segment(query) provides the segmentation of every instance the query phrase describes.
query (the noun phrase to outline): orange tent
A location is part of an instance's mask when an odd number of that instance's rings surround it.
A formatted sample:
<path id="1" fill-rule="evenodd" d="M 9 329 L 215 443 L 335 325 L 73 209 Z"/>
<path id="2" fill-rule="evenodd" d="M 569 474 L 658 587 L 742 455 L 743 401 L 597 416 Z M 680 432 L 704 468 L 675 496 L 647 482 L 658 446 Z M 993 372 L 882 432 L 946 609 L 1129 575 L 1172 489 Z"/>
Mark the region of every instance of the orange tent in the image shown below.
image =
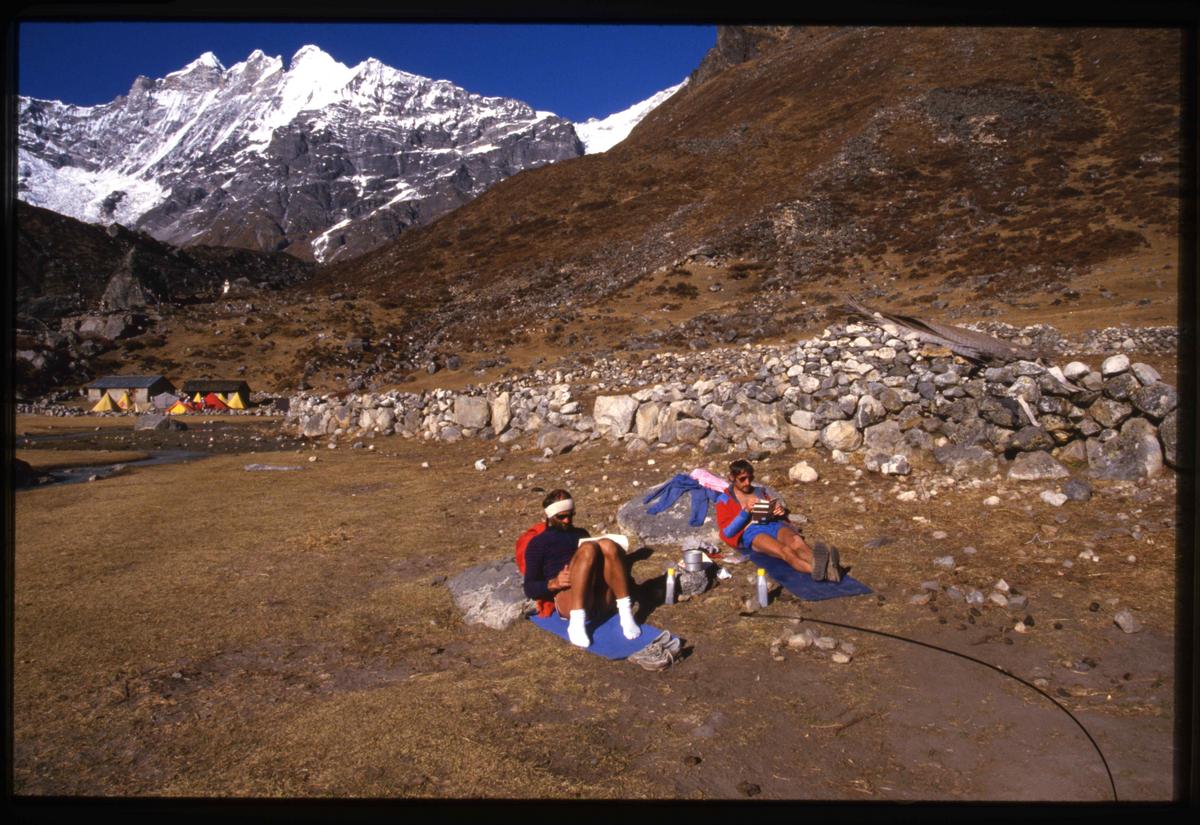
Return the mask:
<path id="1" fill-rule="evenodd" d="M 228 406 L 224 403 L 216 393 L 211 392 L 204 397 L 204 406 L 207 409 L 222 410 L 227 410 Z"/>

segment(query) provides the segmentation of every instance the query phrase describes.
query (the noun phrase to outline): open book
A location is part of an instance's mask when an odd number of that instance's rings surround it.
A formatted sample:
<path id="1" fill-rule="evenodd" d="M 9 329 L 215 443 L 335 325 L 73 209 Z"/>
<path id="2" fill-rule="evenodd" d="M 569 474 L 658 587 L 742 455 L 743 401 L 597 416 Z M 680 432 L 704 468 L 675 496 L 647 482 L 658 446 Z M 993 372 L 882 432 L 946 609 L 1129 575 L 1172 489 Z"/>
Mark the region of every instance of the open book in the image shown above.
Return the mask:
<path id="1" fill-rule="evenodd" d="M 600 539 L 610 539 L 624 550 L 622 551 L 629 552 L 629 541 L 627 537 L 620 534 L 607 533 L 597 536 L 590 536 L 579 540 L 580 545 L 588 541 L 594 541 Z"/>

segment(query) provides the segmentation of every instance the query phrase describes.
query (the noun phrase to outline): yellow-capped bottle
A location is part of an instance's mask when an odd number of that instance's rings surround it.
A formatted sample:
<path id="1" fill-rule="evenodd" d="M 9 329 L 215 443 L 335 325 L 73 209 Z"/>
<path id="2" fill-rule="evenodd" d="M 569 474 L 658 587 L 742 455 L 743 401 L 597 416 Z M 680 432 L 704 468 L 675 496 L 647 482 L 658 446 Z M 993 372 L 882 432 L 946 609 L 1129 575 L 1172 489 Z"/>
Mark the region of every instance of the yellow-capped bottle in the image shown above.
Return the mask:
<path id="1" fill-rule="evenodd" d="M 757 573 L 757 595 L 759 606 L 764 608 L 768 606 L 768 589 L 764 568 L 758 568 Z"/>
<path id="2" fill-rule="evenodd" d="M 666 575 L 666 585 L 665 604 L 674 604 L 675 600 L 675 569 L 672 567 L 668 567 Z"/>

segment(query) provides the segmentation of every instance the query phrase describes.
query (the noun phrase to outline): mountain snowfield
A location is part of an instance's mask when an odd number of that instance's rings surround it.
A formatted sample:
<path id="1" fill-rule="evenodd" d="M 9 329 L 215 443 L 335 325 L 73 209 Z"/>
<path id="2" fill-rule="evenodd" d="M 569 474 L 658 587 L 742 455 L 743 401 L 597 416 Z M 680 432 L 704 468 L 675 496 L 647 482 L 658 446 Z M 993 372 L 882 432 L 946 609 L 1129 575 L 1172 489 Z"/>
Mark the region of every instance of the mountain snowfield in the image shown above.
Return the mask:
<path id="1" fill-rule="evenodd" d="M 606 151 L 622 141 L 643 118 L 686 85 L 687 79 L 680 83 L 659 92 L 647 99 L 635 104 L 627 109 L 609 116 L 603 119 L 591 118 L 581 124 L 575 124 L 575 130 L 584 146 L 586 154 L 593 154 Z"/>
<path id="2" fill-rule="evenodd" d="M 357 255 L 465 203 L 514 173 L 590 152 L 603 152 L 624 138 L 645 115 L 683 85 L 674 86 L 622 112 L 578 125 L 513 99 L 475 95 L 447 81 L 430 79 L 394 69 L 373 58 L 349 68 L 311 44 L 298 50 L 288 65 L 258 50 L 228 69 L 211 52 L 160 79 L 137 78 L 127 94 L 105 104 L 87 107 L 23 97 L 19 99 L 17 196 L 27 202 L 92 223 L 120 222 L 177 245 L 203 243 L 285 251 L 321 262 Z"/>

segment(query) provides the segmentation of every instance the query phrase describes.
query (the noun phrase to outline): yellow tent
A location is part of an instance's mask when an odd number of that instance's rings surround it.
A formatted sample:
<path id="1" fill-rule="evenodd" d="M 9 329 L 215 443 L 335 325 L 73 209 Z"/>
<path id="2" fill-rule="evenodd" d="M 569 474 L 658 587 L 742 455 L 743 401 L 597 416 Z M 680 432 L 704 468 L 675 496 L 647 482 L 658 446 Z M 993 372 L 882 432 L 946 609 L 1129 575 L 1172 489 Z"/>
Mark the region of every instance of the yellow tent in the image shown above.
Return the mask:
<path id="1" fill-rule="evenodd" d="M 240 395 L 236 392 L 232 392 L 227 394 L 224 400 L 229 408 L 234 409 L 244 410 L 245 406 L 240 399 Z"/>
<path id="2" fill-rule="evenodd" d="M 202 393 L 197 392 L 191 401 L 198 404 L 203 404 L 204 400 Z"/>
<path id="3" fill-rule="evenodd" d="M 93 412 L 99 412 L 114 411 L 116 408 L 113 403 L 111 397 L 105 392 L 91 410 Z"/>
<path id="4" fill-rule="evenodd" d="M 167 413 L 172 415 L 189 413 L 191 411 L 187 404 L 184 401 L 180 400 L 167 409 Z"/>
<path id="5" fill-rule="evenodd" d="M 122 391 L 119 396 L 116 397 L 115 402 L 118 407 L 122 410 L 127 410 L 130 406 L 130 402 L 126 392 Z"/>

